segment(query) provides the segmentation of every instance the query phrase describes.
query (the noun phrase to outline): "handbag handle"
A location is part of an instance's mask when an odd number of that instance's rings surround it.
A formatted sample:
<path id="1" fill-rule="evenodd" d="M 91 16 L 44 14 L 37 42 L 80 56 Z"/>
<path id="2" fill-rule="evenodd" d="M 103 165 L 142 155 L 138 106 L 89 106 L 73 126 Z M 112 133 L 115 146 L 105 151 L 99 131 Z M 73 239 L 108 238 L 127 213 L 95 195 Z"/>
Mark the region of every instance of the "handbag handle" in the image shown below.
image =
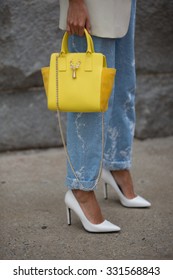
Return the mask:
<path id="1" fill-rule="evenodd" d="M 84 33 L 86 38 L 87 44 L 87 48 L 86 53 L 93 53 L 94 51 L 94 46 L 92 38 L 86 29 L 84 29 Z M 66 53 L 68 53 L 69 52 L 68 47 L 68 39 L 69 35 L 68 32 L 65 32 L 65 33 L 62 40 L 61 50 L 61 54 Z"/>

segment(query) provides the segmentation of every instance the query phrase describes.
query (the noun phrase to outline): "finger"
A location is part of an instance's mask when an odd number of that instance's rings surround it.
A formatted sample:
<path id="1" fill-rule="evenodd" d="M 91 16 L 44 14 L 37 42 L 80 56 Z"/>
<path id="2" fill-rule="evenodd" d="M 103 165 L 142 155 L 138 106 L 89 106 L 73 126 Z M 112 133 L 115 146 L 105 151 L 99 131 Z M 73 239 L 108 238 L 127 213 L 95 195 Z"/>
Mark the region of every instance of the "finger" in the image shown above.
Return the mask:
<path id="1" fill-rule="evenodd" d="M 91 27 L 89 19 L 86 20 L 86 25 L 85 26 L 88 32 L 91 33 Z"/>
<path id="2" fill-rule="evenodd" d="M 78 32 L 79 36 L 83 36 L 84 34 L 84 27 L 79 27 Z"/>
<path id="3" fill-rule="evenodd" d="M 71 27 L 72 34 L 74 34 L 78 35 L 79 33 L 78 29 L 78 25 L 77 24 L 73 24 Z"/>
<path id="4" fill-rule="evenodd" d="M 69 25 L 67 23 L 66 31 L 67 31 L 70 36 L 71 34 L 71 30 Z"/>
<path id="5" fill-rule="evenodd" d="M 71 35 L 75 34 L 76 30 L 75 23 L 74 25 L 73 21 L 69 20 L 67 22 L 67 26 L 69 34 Z"/>

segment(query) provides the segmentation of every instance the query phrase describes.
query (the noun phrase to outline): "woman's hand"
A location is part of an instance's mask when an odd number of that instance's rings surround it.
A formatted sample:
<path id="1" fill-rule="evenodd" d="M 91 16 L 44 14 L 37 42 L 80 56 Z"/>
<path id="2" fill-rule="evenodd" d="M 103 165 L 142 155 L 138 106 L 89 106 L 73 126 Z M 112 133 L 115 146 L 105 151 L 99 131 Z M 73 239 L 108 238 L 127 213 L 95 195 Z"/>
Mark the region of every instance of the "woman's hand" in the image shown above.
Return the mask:
<path id="1" fill-rule="evenodd" d="M 67 16 L 67 31 L 70 35 L 75 34 L 81 36 L 83 36 L 84 32 L 84 28 L 86 28 L 89 33 L 90 33 L 91 26 L 90 23 L 88 11 L 86 6 L 84 2 L 84 0 L 69 0 L 69 6 Z"/>

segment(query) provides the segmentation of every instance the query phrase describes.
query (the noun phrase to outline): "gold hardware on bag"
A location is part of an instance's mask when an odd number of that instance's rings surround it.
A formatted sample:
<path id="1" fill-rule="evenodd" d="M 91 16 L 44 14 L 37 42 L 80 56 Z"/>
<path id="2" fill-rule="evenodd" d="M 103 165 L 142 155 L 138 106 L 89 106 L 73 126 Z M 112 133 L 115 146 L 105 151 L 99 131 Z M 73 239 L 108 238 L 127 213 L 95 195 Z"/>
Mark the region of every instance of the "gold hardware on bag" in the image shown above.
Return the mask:
<path id="1" fill-rule="evenodd" d="M 80 66 L 81 62 L 79 60 L 75 65 L 72 60 L 71 62 L 70 60 L 70 67 L 72 70 L 72 78 L 75 79 L 76 77 L 76 71 Z"/>

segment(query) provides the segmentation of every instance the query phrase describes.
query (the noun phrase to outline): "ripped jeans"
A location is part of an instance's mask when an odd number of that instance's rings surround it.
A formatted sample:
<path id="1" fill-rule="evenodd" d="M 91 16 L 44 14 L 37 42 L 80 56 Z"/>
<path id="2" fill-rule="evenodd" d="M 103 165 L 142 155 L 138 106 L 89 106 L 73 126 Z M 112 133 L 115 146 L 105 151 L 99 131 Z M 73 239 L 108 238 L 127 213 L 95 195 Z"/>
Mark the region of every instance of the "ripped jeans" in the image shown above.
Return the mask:
<path id="1" fill-rule="evenodd" d="M 109 102 L 109 108 L 104 114 L 105 125 L 104 146 L 103 168 L 110 170 L 117 170 L 130 169 L 131 165 L 132 147 L 134 134 L 135 120 L 135 90 L 136 84 L 135 61 L 134 48 L 135 14 L 135 0 L 132 0 L 131 18 L 127 34 L 122 38 L 115 39 L 103 38 L 92 36 L 96 52 L 100 52 L 106 55 L 108 67 L 112 67 L 117 69 L 117 73 L 115 79 L 115 84 Z M 102 113 L 67 113 L 67 146 L 69 155 L 76 174 L 81 183 L 81 185 L 75 177 L 68 162 L 67 163 L 67 169 L 66 184 L 69 189 L 82 189 L 86 191 L 92 190 L 96 188 L 95 184 L 99 171 L 102 152 Z M 74 35 L 69 37 L 69 48 L 71 52 L 86 52 L 86 41 L 85 37 L 79 37 Z"/>

